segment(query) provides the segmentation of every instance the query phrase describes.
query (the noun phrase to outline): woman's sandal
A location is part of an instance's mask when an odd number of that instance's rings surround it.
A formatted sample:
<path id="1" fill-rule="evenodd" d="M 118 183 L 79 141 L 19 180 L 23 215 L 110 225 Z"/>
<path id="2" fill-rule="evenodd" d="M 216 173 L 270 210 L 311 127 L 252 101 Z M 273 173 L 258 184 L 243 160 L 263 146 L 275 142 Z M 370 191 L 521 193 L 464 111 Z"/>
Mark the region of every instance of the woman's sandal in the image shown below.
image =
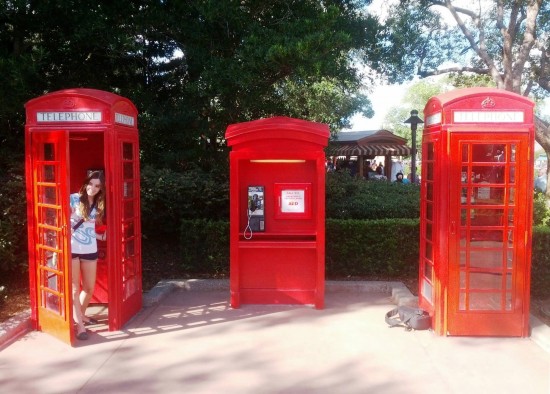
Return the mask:
<path id="1" fill-rule="evenodd" d="M 76 338 L 80 340 L 88 340 L 89 338 L 88 333 L 86 331 L 82 331 L 84 332 L 77 333 Z"/>
<path id="2" fill-rule="evenodd" d="M 88 320 L 84 320 L 84 324 L 85 326 L 92 325 L 96 325 L 100 323 L 95 319 L 90 317 L 87 317 Z"/>

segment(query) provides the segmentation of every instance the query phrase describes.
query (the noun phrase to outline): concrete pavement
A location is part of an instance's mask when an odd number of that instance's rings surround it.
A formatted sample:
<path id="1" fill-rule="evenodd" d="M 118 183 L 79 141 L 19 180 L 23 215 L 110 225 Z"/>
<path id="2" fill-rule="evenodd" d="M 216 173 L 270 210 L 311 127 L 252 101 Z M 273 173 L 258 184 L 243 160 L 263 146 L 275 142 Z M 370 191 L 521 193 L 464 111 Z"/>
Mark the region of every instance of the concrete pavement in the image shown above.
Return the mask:
<path id="1" fill-rule="evenodd" d="M 523 392 L 550 394 L 550 354 L 529 338 L 508 338 L 437 337 L 430 331 L 408 332 L 401 328 L 388 328 L 384 320 L 384 314 L 398 303 L 411 302 L 403 285 L 390 282 L 327 282 L 325 309 L 317 310 L 309 306 L 265 305 L 244 305 L 238 309 L 230 309 L 227 281 L 170 281 L 162 283 L 146 296 L 146 306 L 122 331 L 108 332 L 103 324 L 94 327 L 89 339 L 72 348 L 41 332 L 30 332 L 0 350 L 0 392 L 5 393 L 200 393 L 513 393 Z M 102 317 L 105 311 L 96 309 L 96 317 Z"/>

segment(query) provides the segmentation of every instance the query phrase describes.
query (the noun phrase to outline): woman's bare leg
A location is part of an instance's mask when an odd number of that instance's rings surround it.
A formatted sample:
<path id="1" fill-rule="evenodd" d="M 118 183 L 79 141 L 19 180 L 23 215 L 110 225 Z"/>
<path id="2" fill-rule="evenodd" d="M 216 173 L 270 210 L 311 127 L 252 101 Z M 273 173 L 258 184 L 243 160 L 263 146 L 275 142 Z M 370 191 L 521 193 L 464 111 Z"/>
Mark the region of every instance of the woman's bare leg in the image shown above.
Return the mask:
<path id="1" fill-rule="evenodd" d="M 77 326 L 77 333 L 85 332 L 85 328 L 83 320 L 82 309 L 80 300 L 79 296 L 80 288 L 80 258 L 72 258 L 72 285 L 73 307 L 73 318 Z"/>
<path id="2" fill-rule="evenodd" d="M 97 260 L 82 260 L 80 266 L 81 275 L 82 279 L 82 290 L 80 294 L 80 299 L 79 301 L 81 309 L 81 313 L 84 319 L 87 319 L 84 317 L 87 308 L 93 295 L 96 280 L 97 268 Z"/>

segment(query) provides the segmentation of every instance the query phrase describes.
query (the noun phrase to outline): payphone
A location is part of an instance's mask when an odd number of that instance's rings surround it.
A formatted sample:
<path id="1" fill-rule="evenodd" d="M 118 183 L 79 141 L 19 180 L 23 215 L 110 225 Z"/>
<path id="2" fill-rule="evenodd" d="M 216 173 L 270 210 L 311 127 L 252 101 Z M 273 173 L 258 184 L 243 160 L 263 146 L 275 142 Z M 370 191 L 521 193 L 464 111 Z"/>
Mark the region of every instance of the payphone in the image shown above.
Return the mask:
<path id="1" fill-rule="evenodd" d="M 241 303 L 252 304 L 314 304 L 318 309 L 324 306 L 324 247 L 325 239 L 324 226 L 325 160 L 324 147 L 328 144 L 329 130 L 327 125 L 284 117 L 275 117 L 231 125 L 227 128 L 226 135 L 227 144 L 233 148 L 230 155 L 230 274 L 231 305 L 238 308 Z"/>
<path id="2" fill-rule="evenodd" d="M 245 239 L 251 239 L 254 232 L 261 232 L 265 231 L 264 202 L 264 186 L 248 186 L 248 192 L 247 215 L 248 220 L 243 235 Z"/>

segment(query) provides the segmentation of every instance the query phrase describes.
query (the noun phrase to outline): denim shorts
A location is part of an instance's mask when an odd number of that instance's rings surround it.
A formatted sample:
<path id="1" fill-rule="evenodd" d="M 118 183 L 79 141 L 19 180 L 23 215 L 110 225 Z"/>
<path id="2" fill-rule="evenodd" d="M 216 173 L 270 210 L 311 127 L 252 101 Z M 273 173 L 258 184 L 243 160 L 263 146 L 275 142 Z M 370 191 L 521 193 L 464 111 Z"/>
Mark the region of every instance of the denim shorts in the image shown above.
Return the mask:
<path id="1" fill-rule="evenodd" d="M 93 252 L 95 253 L 82 254 L 72 253 L 72 259 L 79 258 L 83 260 L 97 260 L 98 258 L 98 252 Z"/>

